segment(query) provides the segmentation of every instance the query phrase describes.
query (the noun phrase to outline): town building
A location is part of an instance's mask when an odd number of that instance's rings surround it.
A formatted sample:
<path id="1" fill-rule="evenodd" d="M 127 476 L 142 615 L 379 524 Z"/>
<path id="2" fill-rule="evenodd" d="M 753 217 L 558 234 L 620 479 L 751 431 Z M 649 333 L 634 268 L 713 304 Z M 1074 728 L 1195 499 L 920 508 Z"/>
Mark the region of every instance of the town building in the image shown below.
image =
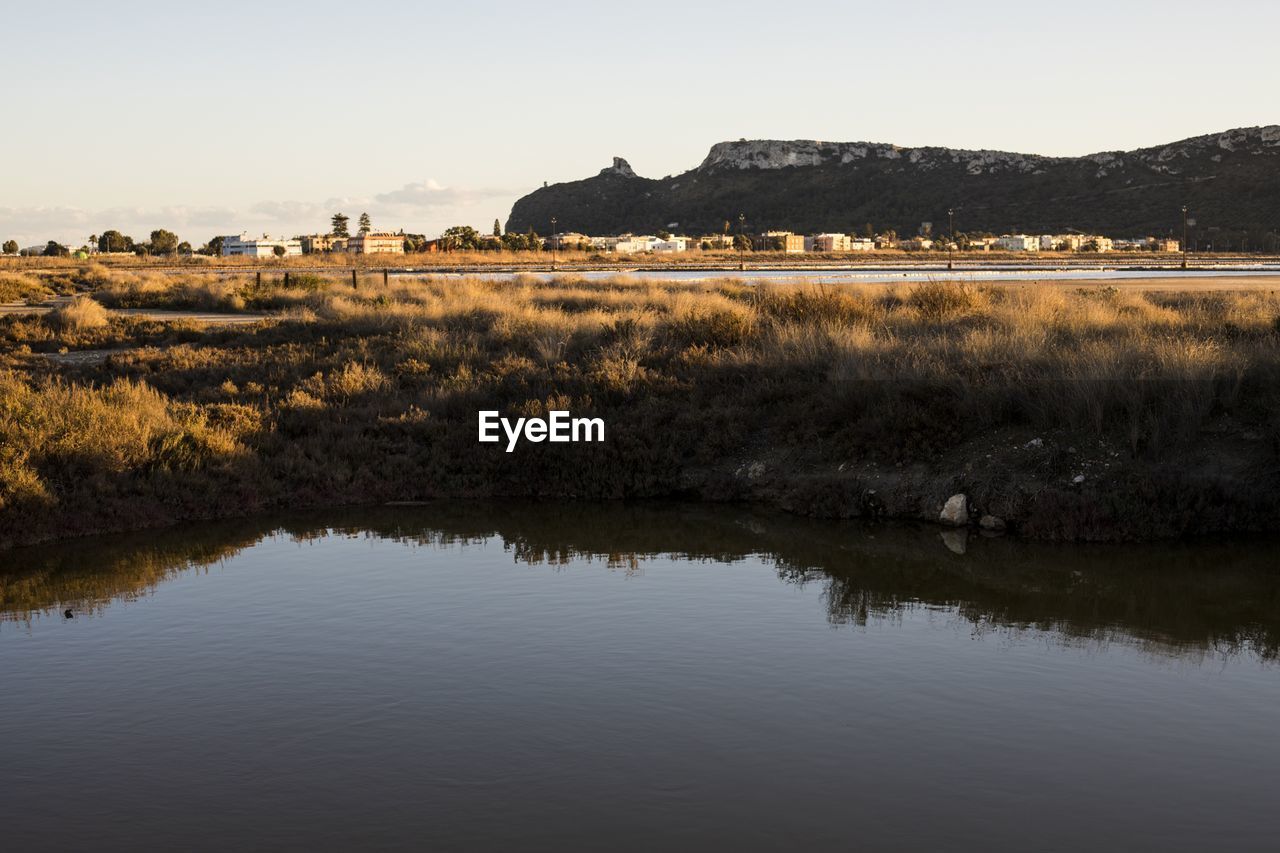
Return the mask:
<path id="1" fill-rule="evenodd" d="M 995 245 L 998 250 L 1012 252 L 1035 252 L 1040 250 L 1040 238 L 1026 235 L 1003 235 L 997 239 Z"/>
<path id="2" fill-rule="evenodd" d="M 560 250 L 573 250 L 588 246 L 593 246 L 593 238 L 581 233 L 573 232 L 563 232 L 565 233 L 554 234 L 547 238 L 548 245 Z"/>
<path id="3" fill-rule="evenodd" d="M 770 231 L 752 238 L 753 246 L 756 251 L 781 251 L 787 253 L 803 253 L 805 249 L 805 236 L 786 231 Z"/>
<path id="4" fill-rule="evenodd" d="M 619 237 L 614 247 L 614 251 L 621 254 L 629 254 L 653 251 L 656 245 L 660 242 L 659 238 L 648 235 L 625 235 Z"/>
<path id="5" fill-rule="evenodd" d="M 659 239 L 654 245 L 652 251 L 660 253 L 668 253 L 683 252 L 687 251 L 689 241 L 687 237 L 681 237 L 673 236 L 666 239 Z"/>
<path id="6" fill-rule="evenodd" d="M 915 237 L 900 241 L 899 248 L 905 251 L 928 251 L 932 249 L 934 245 L 934 241 L 925 237 Z"/>
<path id="7" fill-rule="evenodd" d="M 875 241 L 869 238 L 854 238 L 849 241 L 849 251 L 860 252 L 870 252 L 875 250 L 876 246 Z"/>
<path id="8" fill-rule="evenodd" d="M 848 235 L 842 234 L 827 233 L 814 235 L 812 239 L 812 252 L 846 252 L 851 250 L 851 239 Z"/>
<path id="9" fill-rule="evenodd" d="M 732 250 L 734 247 L 734 236 L 726 234 L 714 234 L 702 237 L 698 244 L 704 249 L 720 251 L 727 250 Z"/>
<path id="10" fill-rule="evenodd" d="M 372 232 L 364 234 L 358 234 L 348 239 L 347 251 L 352 254 L 404 254 L 404 235 L 400 234 L 384 232 Z"/>
<path id="11" fill-rule="evenodd" d="M 297 256 L 302 254 L 301 242 L 296 238 L 272 238 L 265 234 L 260 238 L 251 238 L 243 234 L 236 236 L 222 236 L 222 257 L 254 257 L 261 258 L 281 256 Z"/>
<path id="12" fill-rule="evenodd" d="M 316 234 L 312 235 L 304 235 L 299 238 L 303 254 L 342 253 L 346 251 L 348 238 L 327 234 Z"/>
<path id="13" fill-rule="evenodd" d="M 1151 251 L 1160 252 L 1176 253 L 1181 251 L 1181 242 L 1175 239 L 1163 238 L 1154 238 L 1149 241 L 1148 247 Z"/>

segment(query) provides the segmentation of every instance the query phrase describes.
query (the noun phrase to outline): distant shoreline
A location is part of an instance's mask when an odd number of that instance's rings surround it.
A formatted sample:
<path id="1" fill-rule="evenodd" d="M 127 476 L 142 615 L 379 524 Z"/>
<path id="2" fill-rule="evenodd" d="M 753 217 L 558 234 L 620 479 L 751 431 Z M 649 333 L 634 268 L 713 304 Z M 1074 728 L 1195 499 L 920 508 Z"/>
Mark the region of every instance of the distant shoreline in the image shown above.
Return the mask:
<path id="1" fill-rule="evenodd" d="M 871 272 L 881 271 L 956 272 L 995 270 L 1165 270 L 1175 274 L 1181 271 L 1182 255 L 1174 253 L 1116 253 L 1094 254 L 1068 253 L 955 253 L 954 270 L 949 270 L 946 252 L 915 253 L 899 251 L 797 255 L 771 252 L 688 252 L 664 256 L 610 255 L 576 252 L 543 252 L 461 252 L 402 254 L 376 256 L 308 255 L 285 258 L 217 258 L 195 256 L 179 259 L 93 256 L 87 259 L 0 256 L 0 270 L 37 273 L 80 268 L 88 264 L 99 264 L 117 270 L 144 270 L 160 272 L 259 272 L 277 271 L 327 273 L 366 271 L 411 274 L 486 272 L 495 273 L 545 272 L 606 272 L 619 273 L 679 270 L 732 273 L 744 271 L 769 272 L 804 270 Z M 1190 271 L 1214 270 L 1227 273 L 1274 266 L 1280 274 L 1280 254 L 1194 253 L 1188 258 Z"/>

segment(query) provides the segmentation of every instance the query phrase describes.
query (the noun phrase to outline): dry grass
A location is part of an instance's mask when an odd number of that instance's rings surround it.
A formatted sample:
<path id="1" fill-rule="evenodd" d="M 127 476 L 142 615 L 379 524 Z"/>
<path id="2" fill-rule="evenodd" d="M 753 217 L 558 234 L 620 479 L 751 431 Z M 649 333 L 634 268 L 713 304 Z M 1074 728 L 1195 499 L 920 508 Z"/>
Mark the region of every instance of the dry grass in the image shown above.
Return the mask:
<path id="1" fill-rule="evenodd" d="M 50 322 L 60 329 L 72 332 L 79 332 L 100 328 L 108 325 L 109 319 L 106 309 L 98 302 L 91 298 L 82 296 L 74 299 L 68 304 L 57 309 L 50 313 L 49 318 Z"/>
<path id="2" fill-rule="evenodd" d="M 49 295 L 48 290 L 37 276 L 16 272 L 12 272 L 0 270 L 0 303 L 14 302 L 45 298 Z"/>

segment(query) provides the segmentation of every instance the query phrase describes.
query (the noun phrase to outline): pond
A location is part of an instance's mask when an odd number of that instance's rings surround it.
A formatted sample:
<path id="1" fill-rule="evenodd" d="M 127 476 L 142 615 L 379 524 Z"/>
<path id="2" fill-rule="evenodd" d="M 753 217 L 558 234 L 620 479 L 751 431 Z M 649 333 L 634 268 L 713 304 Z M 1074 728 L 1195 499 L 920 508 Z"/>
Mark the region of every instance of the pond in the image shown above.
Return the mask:
<path id="1" fill-rule="evenodd" d="M 980 537 L 943 541 L 937 529 L 804 520 L 757 510 L 703 505 L 455 503 L 408 508 L 347 510 L 90 539 L 0 553 L 0 741 L 5 781 L 0 816 L 8 849 L 369 849 L 523 850 L 1034 849 L 1274 850 L 1280 827 L 1274 788 L 1280 771 L 1280 577 L 1269 541 L 1067 548 Z"/>

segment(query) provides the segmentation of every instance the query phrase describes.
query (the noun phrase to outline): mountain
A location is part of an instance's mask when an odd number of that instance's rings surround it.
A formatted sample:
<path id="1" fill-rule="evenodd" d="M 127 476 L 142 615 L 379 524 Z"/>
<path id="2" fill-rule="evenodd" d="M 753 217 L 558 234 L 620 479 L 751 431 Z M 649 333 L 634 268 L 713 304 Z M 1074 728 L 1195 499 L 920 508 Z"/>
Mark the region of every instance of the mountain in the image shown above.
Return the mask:
<path id="1" fill-rule="evenodd" d="M 1256 247 L 1280 229 L 1280 125 L 1232 130 L 1132 152 L 1106 152 L 1076 158 L 928 147 L 904 148 L 889 144 L 745 140 L 715 144 L 702 164 L 680 175 L 659 179 L 640 178 L 621 157 L 593 178 L 543 187 L 515 202 L 506 229 L 547 233 L 554 215 L 560 230 L 592 234 L 649 233 L 665 229 L 689 234 L 716 233 L 745 212 L 747 231 L 788 230 L 805 233 L 862 231 L 869 222 L 877 231 L 892 228 L 906 235 L 930 220 L 938 233 L 945 232 L 948 208 L 956 208 L 956 231 L 1054 233 L 1071 229 L 1121 236 L 1180 234 L 1182 206 L 1188 204 L 1201 237 L 1247 235 Z"/>

